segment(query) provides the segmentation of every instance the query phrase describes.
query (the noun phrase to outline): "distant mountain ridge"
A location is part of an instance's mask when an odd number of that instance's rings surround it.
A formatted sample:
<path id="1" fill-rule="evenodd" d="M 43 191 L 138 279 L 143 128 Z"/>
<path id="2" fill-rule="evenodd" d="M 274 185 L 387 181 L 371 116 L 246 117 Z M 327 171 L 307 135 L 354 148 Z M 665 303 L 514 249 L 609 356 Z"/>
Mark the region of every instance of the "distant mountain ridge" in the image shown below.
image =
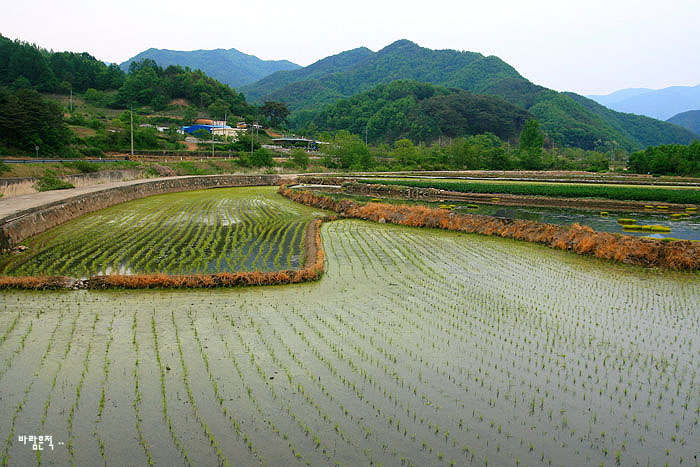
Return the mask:
<path id="1" fill-rule="evenodd" d="M 139 61 L 147 58 L 153 60 L 159 65 L 164 68 L 171 65 L 176 65 L 202 70 L 208 75 L 229 86 L 237 88 L 256 81 L 278 71 L 300 69 L 299 65 L 286 60 L 266 61 L 254 56 L 243 53 L 233 48 L 227 49 L 184 51 L 151 48 L 142 52 L 119 65 L 123 71 L 128 71 L 130 64 L 135 61 Z"/>
<path id="2" fill-rule="evenodd" d="M 683 112 L 674 116 L 667 120 L 667 122 L 675 124 L 688 129 L 699 135 L 700 135 L 700 110 L 693 110 L 689 111 Z"/>
<path id="3" fill-rule="evenodd" d="M 285 102 L 296 115 L 305 112 L 317 113 L 330 104 L 396 80 L 411 80 L 451 88 L 461 89 L 476 94 L 496 95 L 527 111 L 536 118 L 552 140 L 563 146 L 608 150 L 618 148 L 636 150 L 652 145 L 671 143 L 689 144 L 698 136 L 686 129 L 650 118 L 614 112 L 587 98 L 571 93 L 561 93 L 534 84 L 523 77 L 511 66 L 498 57 L 453 50 L 431 50 L 404 39 L 395 42 L 376 52 L 362 47 L 322 59 L 307 67 L 296 70 L 278 72 L 240 89 L 251 103 L 272 100 Z M 310 120 L 302 117 L 296 121 Z"/>
<path id="4" fill-rule="evenodd" d="M 700 84 L 696 86 L 674 86 L 656 90 L 640 88 L 623 89 L 605 96 L 593 95 L 588 97 L 603 105 L 617 111 L 638 114 L 662 120 L 667 120 L 677 114 L 690 110 L 700 109 Z"/>
<path id="5" fill-rule="evenodd" d="M 495 56 L 486 57 L 479 53 L 450 50 L 433 50 L 421 47 L 410 41 L 404 39 L 395 42 L 376 52 L 363 47 L 325 58 L 299 70 L 273 74 L 258 82 L 245 86 L 241 89 L 251 102 L 286 97 L 285 101 L 292 110 L 312 108 L 331 103 L 340 98 L 370 90 L 380 84 L 387 84 L 398 79 L 407 79 L 450 87 L 456 87 L 477 93 L 486 89 L 495 76 L 522 78 L 516 70 Z"/>

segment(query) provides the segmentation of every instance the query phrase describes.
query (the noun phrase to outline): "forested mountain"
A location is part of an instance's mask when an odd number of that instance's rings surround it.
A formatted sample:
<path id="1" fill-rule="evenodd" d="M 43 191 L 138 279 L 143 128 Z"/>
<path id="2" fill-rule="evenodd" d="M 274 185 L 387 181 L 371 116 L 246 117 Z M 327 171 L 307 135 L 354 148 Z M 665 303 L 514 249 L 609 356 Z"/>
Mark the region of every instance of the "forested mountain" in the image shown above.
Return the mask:
<path id="1" fill-rule="evenodd" d="M 499 96 L 527 111 L 540 121 L 542 127 L 552 140 L 560 145 L 592 149 L 620 148 L 633 150 L 656 144 L 673 143 L 687 144 L 696 137 L 693 133 L 665 123 L 642 117 L 611 112 L 590 100 L 572 93 L 561 93 L 533 84 L 520 75 L 515 69 L 495 56 L 486 57 L 478 53 L 449 50 L 434 50 L 423 48 L 407 40 L 400 40 L 375 53 L 365 49 L 357 49 L 322 60 L 302 69 L 277 73 L 241 89 L 252 101 L 273 100 L 285 102 L 292 111 L 319 110 L 336 101 L 396 80 L 413 80 L 465 90 L 473 93 Z M 332 65 L 345 57 L 351 58 L 337 68 Z"/>
<path id="2" fill-rule="evenodd" d="M 498 97 L 472 94 L 458 89 L 448 89 L 414 81 L 397 81 L 384 85 L 380 85 L 369 91 L 341 100 L 319 112 L 300 112 L 295 125 L 308 127 L 312 124 L 321 129 L 333 131 L 344 130 L 366 137 L 369 143 L 390 143 L 406 137 L 415 142 L 437 140 L 440 136 L 453 138 L 490 132 L 505 140 L 515 141 L 530 114 Z"/>
<path id="3" fill-rule="evenodd" d="M 496 57 L 485 57 L 479 53 L 448 50 L 434 50 L 423 48 L 407 40 L 400 40 L 375 53 L 365 48 L 354 49 L 322 60 L 300 70 L 274 74 L 258 82 L 240 89 L 253 101 L 261 99 L 274 100 L 289 96 L 283 100 L 291 110 L 318 108 L 335 100 L 369 90 L 379 84 L 387 84 L 398 79 L 412 80 L 459 88 L 478 93 L 486 89 L 493 80 L 508 77 L 520 77 L 517 71 Z"/>
<path id="4" fill-rule="evenodd" d="M 297 70 L 277 72 L 253 84 L 241 87 L 250 102 L 261 101 L 263 97 L 267 100 L 276 100 L 277 95 L 284 95 L 284 102 L 293 110 L 299 108 L 295 103 L 302 104 L 310 99 L 318 103 L 329 103 L 348 94 L 324 85 L 321 81 L 341 73 L 350 71 L 368 58 L 374 56 L 374 52 L 364 47 L 361 47 L 322 59 L 306 67 Z"/>
<path id="5" fill-rule="evenodd" d="M 16 89 L 30 88 L 40 92 L 68 93 L 71 89 L 75 92 L 84 93 L 87 100 L 102 107 L 126 108 L 131 105 L 152 107 L 157 110 L 164 108 L 173 99 L 185 99 L 193 106 L 208 110 L 219 117 L 228 114 L 245 115 L 251 111 L 243 95 L 199 70 L 194 71 L 177 66 L 162 67 L 149 59 L 133 62 L 127 74 L 115 65 L 107 65 L 86 53 L 52 52 L 21 41 L 13 41 L 0 35 L 0 85 Z"/>
<path id="6" fill-rule="evenodd" d="M 689 111 L 683 112 L 674 116 L 666 121 L 683 127 L 699 135 L 700 135 L 700 110 L 693 110 Z"/>
<path id="7" fill-rule="evenodd" d="M 124 72 L 128 71 L 131 63 L 141 61 L 145 59 L 151 59 L 161 67 L 166 68 L 171 65 L 175 65 L 194 70 L 198 69 L 215 79 L 232 87 L 238 87 L 254 82 L 280 70 L 292 70 L 301 68 L 300 66 L 286 60 L 268 61 L 262 60 L 255 56 L 243 53 L 233 48 L 227 50 L 223 49 L 186 51 L 151 48 L 142 52 L 119 65 Z"/>
<path id="8" fill-rule="evenodd" d="M 50 52 L 35 46 L 19 41 L 14 41 L 0 35 L 0 86 L 12 86 L 18 88 L 25 88 L 30 87 L 42 92 L 67 92 L 71 89 L 77 92 L 82 92 L 91 87 L 98 90 L 117 89 L 124 83 L 125 75 L 116 65 L 107 65 L 86 53 L 60 52 Z"/>
<path id="9" fill-rule="evenodd" d="M 700 85 L 695 86 L 674 86 L 656 90 L 628 89 L 617 91 L 607 96 L 591 96 L 589 97 L 613 110 L 643 115 L 662 120 L 666 120 L 679 113 L 700 108 Z"/>

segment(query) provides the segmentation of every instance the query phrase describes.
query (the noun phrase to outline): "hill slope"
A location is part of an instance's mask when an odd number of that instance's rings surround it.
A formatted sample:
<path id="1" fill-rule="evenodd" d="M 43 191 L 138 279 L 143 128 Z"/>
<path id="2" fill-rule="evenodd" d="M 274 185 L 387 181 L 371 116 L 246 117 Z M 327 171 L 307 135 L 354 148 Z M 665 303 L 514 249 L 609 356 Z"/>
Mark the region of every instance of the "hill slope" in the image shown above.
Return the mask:
<path id="1" fill-rule="evenodd" d="M 402 138 L 409 138 L 416 142 L 436 139 L 440 136 L 455 137 L 468 136 L 490 132 L 505 140 L 516 140 L 525 123 L 532 115 L 498 97 L 472 94 L 458 89 L 448 89 L 414 81 L 397 81 L 387 84 L 382 84 L 369 91 L 339 101 L 316 113 L 308 111 L 299 113 L 295 123 L 299 126 L 312 123 L 318 128 L 329 130 L 344 130 L 365 136 L 372 143 L 391 143 Z"/>
<path id="2" fill-rule="evenodd" d="M 669 124 L 641 117 L 610 112 L 590 99 L 570 93 L 561 93 L 533 84 L 520 75 L 515 69 L 495 56 L 484 56 L 478 53 L 449 50 L 433 50 L 421 47 L 407 40 L 400 40 L 375 53 L 364 48 L 346 52 L 321 60 L 308 67 L 293 71 L 279 72 L 241 89 L 251 101 L 275 100 L 285 102 L 292 111 L 308 110 L 317 111 L 340 99 L 370 90 L 376 86 L 398 80 L 411 80 L 460 89 L 473 93 L 499 96 L 529 112 L 539 120 L 543 128 L 554 141 L 562 145 L 587 149 L 619 147 L 631 150 L 643 148 L 650 144 L 661 144 L 670 142 L 687 144 L 696 137 L 693 133 Z"/>
<path id="3" fill-rule="evenodd" d="M 636 92 L 642 90 L 632 89 L 621 90 L 607 96 L 588 96 L 598 102 L 616 111 L 633 113 L 659 119 L 666 120 L 679 113 L 700 108 L 700 85 L 692 87 L 688 86 L 675 86 L 657 90 L 646 90 L 646 92 Z"/>
<path id="4" fill-rule="evenodd" d="M 689 111 L 683 112 L 674 116 L 667 120 L 667 122 L 675 124 L 685 128 L 699 135 L 700 135 L 700 110 L 693 110 Z"/>
<path id="5" fill-rule="evenodd" d="M 300 66 L 286 60 L 272 61 L 265 61 L 232 48 L 227 50 L 223 49 L 186 51 L 179 51 L 151 48 L 120 64 L 120 68 L 126 72 L 132 62 L 148 58 L 153 60 L 159 65 L 164 68 L 170 65 L 178 65 L 184 67 L 188 67 L 193 70 L 199 69 L 215 79 L 232 87 L 239 87 L 256 81 L 278 71 L 299 69 Z"/>

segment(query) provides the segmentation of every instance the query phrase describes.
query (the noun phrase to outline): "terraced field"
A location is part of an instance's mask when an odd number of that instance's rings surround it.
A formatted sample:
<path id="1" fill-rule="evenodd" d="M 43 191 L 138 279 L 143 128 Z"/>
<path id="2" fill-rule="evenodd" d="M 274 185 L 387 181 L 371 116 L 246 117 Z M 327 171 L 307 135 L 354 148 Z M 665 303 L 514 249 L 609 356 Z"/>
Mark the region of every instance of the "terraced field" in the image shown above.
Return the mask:
<path id="1" fill-rule="evenodd" d="M 303 236 L 305 227 L 319 212 L 291 202 L 277 195 L 274 187 L 255 187 L 206 190 L 149 197 L 89 214 L 44 233 L 28 241 L 29 250 L 25 254 L 0 258 L 0 275 L 62 275 L 85 278 L 100 274 L 118 273 L 122 274 L 145 273 L 192 274 L 257 270 L 264 271 L 298 268 L 303 264 Z"/>
<path id="2" fill-rule="evenodd" d="M 659 272 L 626 267 L 511 240 L 344 220 L 323 224 L 322 233 L 328 270 L 319 282 L 278 287 L 222 289 L 202 291 L 2 292 L 0 315 L 0 452 L 7 465 L 149 465 L 432 465 L 694 465 L 699 454 L 700 282 L 697 275 Z M 18 435 L 52 435 L 55 449 L 37 452 L 17 439 Z"/>

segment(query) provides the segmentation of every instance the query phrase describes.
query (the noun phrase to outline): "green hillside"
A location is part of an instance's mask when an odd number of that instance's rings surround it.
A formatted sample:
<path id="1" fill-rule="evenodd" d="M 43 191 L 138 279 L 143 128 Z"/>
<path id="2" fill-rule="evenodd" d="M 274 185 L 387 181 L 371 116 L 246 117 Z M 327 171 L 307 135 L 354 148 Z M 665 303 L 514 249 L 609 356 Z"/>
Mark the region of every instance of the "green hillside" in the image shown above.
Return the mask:
<path id="1" fill-rule="evenodd" d="M 365 47 L 361 47 L 322 59 L 306 67 L 291 71 L 280 71 L 264 78 L 259 81 L 241 88 L 250 102 L 261 102 L 263 98 L 267 100 L 277 100 L 273 97 L 279 93 L 289 97 L 285 101 L 290 108 L 295 109 L 300 105 L 293 105 L 292 101 L 296 100 L 302 103 L 311 100 L 316 93 L 322 93 L 335 96 L 336 98 L 343 97 L 341 93 L 325 87 L 320 80 L 323 79 L 327 82 L 329 76 L 336 75 L 352 69 L 375 53 Z M 323 101 L 333 102 L 331 100 L 319 99 Z"/>
<path id="2" fill-rule="evenodd" d="M 699 135 L 700 135 L 700 110 L 693 110 L 689 111 L 683 112 L 674 116 L 666 121 L 683 127 Z"/>
<path id="3" fill-rule="evenodd" d="M 396 81 L 384 85 L 379 85 L 371 90 L 337 102 L 318 112 L 299 112 L 293 124 L 299 127 L 305 127 L 311 123 L 317 127 L 326 130 L 344 130 L 364 136 L 372 143 L 391 143 L 402 138 L 408 138 L 416 142 L 433 140 L 443 136 L 454 138 L 491 132 L 504 140 L 515 141 L 530 114 L 498 97 L 472 94 L 458 89 L 448 89 L 414 81 Z"/>
<path id="4" fill-rule="evenodd" d="M 634 150 L 655 144 L 676 143 L 688 144 L 695 138 L 694 133 L 666 123 L 647 118 L 610 111 L 590 100 L 572 93 L 561 93 L 533 84 L 520 75 L 515 69 L 494 55 L 486 57 L 478 53 L 449 50 L 433 50 L 421 47 L 407 40 L 400 40 L 375 53 L 364 49 L 357 49 L 322 60 L 308 67 L 297 70 L 277 73 L 241 89 L 251 101 L 273 100 L 285 102 L 297 115 L 297 120 L 308 120 L 308 116 L 298 117 L 299 111 L 308 110 L 318 111 L 340 99 L 370 90 L 376 86 L 398 80 L 412 80 L 465 90 L 473 93 L 499 96 L 527 111 L 540 121 L 542 127 L 551 140 L 561 145 L 591 149 L 620 148 Z"/>
<path id="5" fill-rule="evenodd" d="M 173 65 L 194 70 L 198 69 L 203 71 L 209 76 L 223 83 L 233 87 L 239 87 L 256 81 L 278 71 L 300 69 L 300 66 L 286 60 L 270 61 L 262 60 L 255 56 L 246 54 L 234 49 L 197 50 L 193 51 L 181 51 L 151 48 L 122 63 L 119 67 L 127 73 L 132 62 L 139 62 L 145 59 L 151 59 L 163 68 Z"/>

